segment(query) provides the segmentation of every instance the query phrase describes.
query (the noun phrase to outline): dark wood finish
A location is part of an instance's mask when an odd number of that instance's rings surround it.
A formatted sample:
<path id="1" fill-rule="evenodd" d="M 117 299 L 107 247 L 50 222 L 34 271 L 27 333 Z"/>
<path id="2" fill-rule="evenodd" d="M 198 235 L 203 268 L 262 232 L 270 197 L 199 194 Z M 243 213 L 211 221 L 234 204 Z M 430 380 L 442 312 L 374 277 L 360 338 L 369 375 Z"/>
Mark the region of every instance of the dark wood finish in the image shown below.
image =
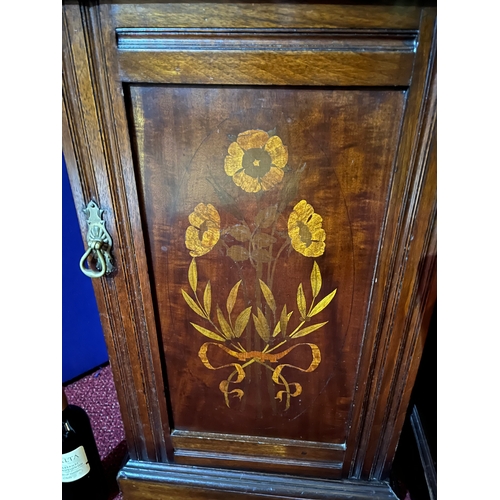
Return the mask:
<path id="1" fill-rule="evenodd" d="M 264 498 L 393 498 L 385 483 L 402 427 L 435 298 L 436 227 L 436 159 L 435 8 L 414 6 L 309 4 L 305 3 L 131 2 L 110 1 L 102 4 L 68 2 L 63 5 L 63 146 L 82 232 L 87 231 L 82 210 L 91 198 L 99 204 L 113 241 L 117 271 L 111 276 L 93 281 L 119 398 L 131 460 L 119 477 L 126 499 L 183 497 L 193 484 L 198 498 L 240 498 L 252 491 Z M 328 324 L 294 343 L 304 345 L 288 355 L 281 376 L 301 385 L 302 394 L 274 399 L 282 379 L 274 380 L 277 359 L 250 326 L 240 338 L 245 353 L 233 351 L 232 361 L 225 360 L 223 350 L 208 344 L 205 363 L 200 346 L 209 340 L 190 325 L 210 326 L 187 305 L 180 289 L 194 297 L 188 271 L 192 260 L 184 241 L 190 215 L 197 203 L 213 204 L 220 213 L 220 229 L 233 227 L 240 211 L 252 219 L 267 206 L 277 205 L 284 221 L 270 219 L 273 230 L 250 226 L 261 243 L 291 231 L 285 220 L 304 198 L 322 218 L 326 248 L 308 257 L 290 249 L 275 276 L 262 248 L 276 257 L 277 249 L 261 245 L 253 271 L 246 259 L 231 260 L 231 233 L 217 233 L 220 244 L 196 259 L 199 291 L 212 282 L 213 313 L 218 302 L 224 311 L 228 292 L 238 279 L 244 279 L 248 289 L 234 303 L 235 316 L 251 304 L 253 314 L 259 305 L 269 321 L 272 314 L 258 285 L 248 285 L 251 272 L 269 283 L 278 305 L 296 309 L 297 283 L 303 283 L 308 305 L 313 287 L 308 281 L 314 261 L 320 268 L 323 282 L 318 301 L 335 288 L 338 294 L 313 319 Z M 272 181 L 258 196 L 244 191 L 223 168 L 228 149 L 239 133 L 257 129 L 273 131 L 287 148 L 282 184 Z M 236 361 L 254 360 L 237 386 L 245 392 L 227 403 L 219 383 L 230 374 L 208 367 Z M 286 481 L 260 472 L 295 474 Z M 297 309 L 289 323 L 300 329 Z M 313 478 L 352 478 L 346 483 Z M 240 478 L 236 485 L 223 482 L 225 477 Z M 230 194 L 235 204 L 221 200 Z M 278 345 L 271 337 L 269 349 Z"/>
<path id="2" fill-rule="evenodd" d="M 125 498 L 132 500 L 146 500 L 187 498 L 198 500 L 211 500 L 222 498 L 229 500 L 247 498 L 280 498 L 322 500 L 345 500 L 349 499 L 364 500 L 396 500 L 396 497 L 386 482 L 369 481 L 363 484 L 353 481 L 329 481 L 318 479 L 302 478 L 290 476 L 282 477 L 270 474 L 261 474 L 238 471 L 230 471 L 223 469 L 194 467 L 129 461 L 122 469 L 117 477 Z"/>

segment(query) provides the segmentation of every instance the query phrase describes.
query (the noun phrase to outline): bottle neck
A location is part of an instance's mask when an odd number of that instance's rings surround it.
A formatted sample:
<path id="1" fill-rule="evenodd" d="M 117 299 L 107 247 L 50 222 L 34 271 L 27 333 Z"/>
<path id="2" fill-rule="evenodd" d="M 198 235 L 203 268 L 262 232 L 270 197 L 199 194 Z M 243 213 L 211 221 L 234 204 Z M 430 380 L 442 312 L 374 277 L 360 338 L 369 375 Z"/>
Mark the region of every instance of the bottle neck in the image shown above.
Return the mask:
<path id="1" fill-rule="evenodd" d="M 74 430 L 68 421 L 63 418 L 62 427 L 63 437 L 66 438 L 68 437 L 70 433 L 75 432 Z"/>

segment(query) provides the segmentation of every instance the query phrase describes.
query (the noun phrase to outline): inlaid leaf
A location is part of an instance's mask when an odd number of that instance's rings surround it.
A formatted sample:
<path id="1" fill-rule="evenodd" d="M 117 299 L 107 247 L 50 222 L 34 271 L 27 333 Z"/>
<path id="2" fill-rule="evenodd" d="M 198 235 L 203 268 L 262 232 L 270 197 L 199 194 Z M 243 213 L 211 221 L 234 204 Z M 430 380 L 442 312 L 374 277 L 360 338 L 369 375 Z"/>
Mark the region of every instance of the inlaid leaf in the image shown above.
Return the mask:
<path id="1" fill-rule="evenodd" d="M 203 298 L 205 311 L 207 314 L 207 316 L 210 316 L 211 304 L 211 285 L 210 281 L 208 281 L 206 287 L 205 286 L 204 296 Z"/>
<path id="2" fill-rule="evenodd" d="M 289 320 L 290 317 L 293 312 L 292 310 L 288 315 L 287 312 L 286 303 L 282 310 L 280 318 L 280 330 L 285 337 L 286 335 L 287 327 Z"/>
<path id="3" fill-rule="evenodd" d="M 235 261 L 237 262 L 240 261 L 244 261 L 248 259 L 249 257 L 249 253 L 247 249 L 241 246 L 237 245 L 232 245 L 227 251 L 227 255 Z"/>
<path id="4" fill-rule="evenodd" d="M 253 242 L 256 246 L 260 248 L 264 248 L 269 247 L 269 246 L 277 241 L 275 237 L 272 236 L 265 233 L 260 233 L 253 237 Z"/>
<path id="5" fill-rule="evenodd" d="M 295 335 L 294 333 L 293 338 L 296 338 L 305 336 L 317 330 L 323 326 L 328 323 L 328 322 L 329 321 L 321 323 L 312 325 L 303 329 L 304 330 L 299 330 Z"/>
<path id="6" fill-rule="evenodd" d="M 280 321 L 278 321 L 273 331 L 272 337 L 275 337 L 280 333 L 281 329 Z"/>
<path id="7" fill-rule="evenodd" d="M 276 206 L 270 206 L 258 212 L 255 219 L 255 224 L 262 228 L 266 228 L 272 225 L 276 218 L 277 210 Z"/>
<path id="8" fill-rule="evenodd" d="M 191 322 L 190 324 L 206 337 L 222 342 L 226 341 L 226 340 L 217 334 L 205 328 Z"/>
<path id="9" fill-rule="evenodd" d="M 273 312 L 273 314 L 276 310 L 276 305 L 274 297 L 272 292 L 268 286 L 261 280 L 259 279 L 261 289 L 265 299 L 267 303 Z"/>
<path id="10" fill-rule="evenodd" d="M 217 304 L 217 316 L 219 324 L 221 328 L 222 332 L 227 339 L 233 338 L 234 336 L 230 326 L 224 317 L 224 316 L 219 306 Z"/>
<path id="11" fill-rule="evenodd" d="M 237 240 L 241 242 L 249 241 L 251 236 L 251 233 L 248 227 L 240 224 L 239 224 L 229 228 L 228 233 L 232 236 Z"/>
<path id="12" fill-rule="evenodd" d="M 317 314 L 327 307 L 334 297 L 336 293 L 337 289 L 335 289 L 335 290 L 322 299 L 312 310 L 309 316 L 310 317 L 311 317 Z"/>
<path id="13" fill-rule="evenodd" d="M 196 294 L 198 277 L 197 272 L 197 267 L 195 258 L 193 258 L 190 264 L 188 271 L 188 277 L 190 285 L 194 293 Z"/>
<path id="14" fill-rule="evenodd" d="M 195 313 L 204 318 L 207 318 L 202 310 L 196 303 L 185 291 L 181 289 L 182 294 L 185 300 L 189 306 Z"/>
<path id="15" fill-rule="evenodd" d="M 239 338 L 245 329 L 248 323 L 250 317 L 252 306 L 250 306 L 243 310 L 238 316 L 235 323 L 234 332 L 235 337 Z"/>
<path id="16" fill-rule="evenodd" d="M 310 280 L 311 278 L 311 286 L 314 299 L 316 297 L 317 297 L 320 291 L 322 284 L 322 279 L 319 267 L 316 261 L 314 261 L 313 268 L 312 270 Z"/>
<path id="17" fill-rule="evenodd" d="M 286 304 L 283 308 L 280 318 L 275 328 L 273 334 L 273 338 L 281 332 L 283 332 L 283 335 L 286 335 L 286 331 L 289 320 L 294 311 L 287 313 L 286 306 Z"/>
<path id="18" fill-rule="evenodd" d="M 236 300 L 238 290 L 242 280 L 240 280 L 234 285 L 229 294 L 227 299 L 226 306 L 229 315 L 230 315 L 234 307 Z"/>
<path id="19" fill-rule="evenodd" d="M 252 314 L 252 315 L 257 332 L 262 339 L 266 342 L 269 342 L 270 336 L 270 331 L 269 326 L 267 320 L 264 315 L 260 308 L 257 308 L 258 316 Z"/>
<path id="20" fill-rule="evenodd" d="M 303 289 L 302 283 L 300 283 L 297 292 L 297 304 L 299 311 L 302 320 L 306 318 L 306 301 Z"/>
<path id="21" fill-rule="evenodd" d="M 256 262 L 265 263 L 271 262 L 273 259 L 269 251 L 261 248 L 258 248 L 253 251 L 252 252 L 252 257 Z"/>

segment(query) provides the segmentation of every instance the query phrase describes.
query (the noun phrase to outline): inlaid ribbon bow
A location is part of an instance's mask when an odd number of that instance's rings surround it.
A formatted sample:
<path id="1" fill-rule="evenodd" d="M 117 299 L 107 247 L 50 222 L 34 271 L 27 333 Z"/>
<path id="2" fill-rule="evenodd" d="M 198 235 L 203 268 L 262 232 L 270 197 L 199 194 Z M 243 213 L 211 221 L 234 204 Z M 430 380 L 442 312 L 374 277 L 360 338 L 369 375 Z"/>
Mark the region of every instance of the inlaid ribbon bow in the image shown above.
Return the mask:
<path id="1" fill-rule="evenodd" d="M 240 352 L 227 348 L 224 344 L 213 342 L 206 342 L 201 347 L 198 354 L 203 364 L 210 370 L 218 370 L 230 367 L 234 367 L 234 371 L 229 375 L 227 379 L 220 381 L 219 388 L 224 395 L 226 404 L 229 408 L 229 395 L 233 394 L 241 400 L 244 394 L 242 389 L 235 389 L 229 390 L 229 385 L 241 383 L 245 377 L 245 373 L 244 369 L 252 363 L 257 362 L 273 372 L 272 379 L 274 383 L 284 386 L 284 390 L 278 391 L 275 397 L 281 402 L 284 394 L 286 397 L 286 402 L 285 411 L 290 407 L 290 398 L 299 396 L 302 392 L 302 386 L 297 382 L 288 383 L 282 374 L 282 370 L 287 367 L 307 373 L 315 370 L 321 361 L 321 356 L 320 351 L 317 345 L 310 343 L 302 343 L 296 344 L 285 350 L 278 353 L 265 352 L 261 351 L 246 351 Z M 299 346 L 307 346 L 311 349 L 312 361 L 306 369 L 287 363 L 280 364 L 274 368 L 268 365 L 267 363 L 275 364 Z M 228 354 L 242 363 L 242 364 L 234 362 L 215 367 L 208 359 L 208 350 L 211 345 L 215 346 Z M 293 392 L 290 390 L 293 386 Z"/>

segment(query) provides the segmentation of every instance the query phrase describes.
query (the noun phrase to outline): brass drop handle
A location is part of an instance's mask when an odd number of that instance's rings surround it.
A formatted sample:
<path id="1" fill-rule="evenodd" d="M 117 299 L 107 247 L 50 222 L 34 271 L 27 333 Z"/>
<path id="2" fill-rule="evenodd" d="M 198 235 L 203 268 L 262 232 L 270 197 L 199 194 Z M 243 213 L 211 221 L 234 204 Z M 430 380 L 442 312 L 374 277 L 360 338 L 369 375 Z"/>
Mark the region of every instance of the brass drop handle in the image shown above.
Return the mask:
<path id="1" fill-rule="evenodd" d="M 113 265 L 111 256 L 112 240 L 109 234 L 105 228 L 105 223 L 102 218 L 103 210 L 100 209 L 95 202 L 91 201 L 84 211 L 87 217 L 87 221 L 89 228 L 87 235 L 87 240 L 88 248 L 80 260 L 80 269 L 85 275 L 91 278 L 99 278 L 110 273 L 115 269 Z M 95 261 L 95 270 L 85 266 L 85 263 L 91 255 Z"/>
<path id="2" fill-rule="evenodd" d="M 103 276 L 106 272 L 106 263 L 103 255 L 100 249 L 99 242 L 94 246 L 90 246 L 83 256 L 80 261 L 80 268 L 83 273 L 87 276 L 91 278 L 99 278 Z M 100 268 L 100 271 L 95 271 L 89 268 L 84 267 L 85 262 L 91 253 L 97 256 L 97 261 L 96 268 Z"/>

